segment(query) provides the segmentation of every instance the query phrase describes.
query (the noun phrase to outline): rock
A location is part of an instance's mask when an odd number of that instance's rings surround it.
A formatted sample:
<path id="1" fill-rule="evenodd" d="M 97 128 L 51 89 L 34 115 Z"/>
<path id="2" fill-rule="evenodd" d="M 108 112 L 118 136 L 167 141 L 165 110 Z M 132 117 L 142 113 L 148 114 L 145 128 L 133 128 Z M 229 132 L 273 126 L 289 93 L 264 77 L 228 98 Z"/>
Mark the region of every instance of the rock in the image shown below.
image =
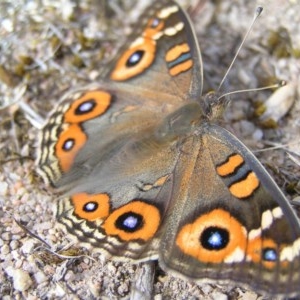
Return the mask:
<path id="1" fill-rule="evenodd" d="M 30 287 L 33 283 L 32 279 L 31 278 L 28 273 L 21 269 L 14 269 L 13 267 L 9 267 L 5 269 L 5 272 L 13 279 L 13 283 L 14 289 L 18 291 L 23 292 L 30 288 Z"/>

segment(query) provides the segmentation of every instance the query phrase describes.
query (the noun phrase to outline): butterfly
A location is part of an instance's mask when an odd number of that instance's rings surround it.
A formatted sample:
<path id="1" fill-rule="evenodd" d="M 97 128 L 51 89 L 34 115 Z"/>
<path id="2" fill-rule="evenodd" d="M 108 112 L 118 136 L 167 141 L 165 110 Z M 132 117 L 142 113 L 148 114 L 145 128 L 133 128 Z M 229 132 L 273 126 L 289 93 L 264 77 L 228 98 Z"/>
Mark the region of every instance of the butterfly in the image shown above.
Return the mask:
<path id="1" fill-rule="evenodd" d="M 292 296 L 300 293 L 300 227 L 298 219 L 288 201 L 264 168 L 251 152 L 230 132 L 215 124 L 227 104 L 226 97 L 210 94 L 202 96 L 203 78 L 200 51 L 189 17 L 177 3 L 169 0 L 154 1 L 139 19 L 134 33 L 112 61 L 103 71 L 101 77 L 96 83 L 65 95 L 51 114 L 40 136 L 37 164 L 39 173 L 52 188 L 66 195 L 58 201 L 57 219 L 79 242 L 93 249 L 100 249 L 102 253 L 117 260 L 131 260 L 135 262 L 157 260 L 163 269 L 195 282 L 207 280 L 221 282 L 233 281 L 237 284 L 274 295 Z"/>

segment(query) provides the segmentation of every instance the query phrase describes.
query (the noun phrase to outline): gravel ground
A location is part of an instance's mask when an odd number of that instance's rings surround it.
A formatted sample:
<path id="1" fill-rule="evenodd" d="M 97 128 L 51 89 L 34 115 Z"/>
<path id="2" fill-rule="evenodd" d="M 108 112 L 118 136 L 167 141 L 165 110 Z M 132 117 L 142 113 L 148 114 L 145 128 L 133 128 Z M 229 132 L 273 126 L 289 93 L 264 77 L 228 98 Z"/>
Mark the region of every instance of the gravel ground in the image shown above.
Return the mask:
<path id="1" fill-rule="evenodd" d="M 95 81 L 102 67 L 109 61 L 129 32 L 145 1 L 82 1 L 59 0 L 8 1 L 0 0 L 0 162 L 0 283 L 0 299 L 128 299 L 137 266 L 126 263 L 106 262 L 102 256 L 70 243 L 66 234 L 58 228 L 54 215 L 57 198 L 41 181 L 36 175 L 34 162 L 40 122 L 38 116 L 43 119 L 66 90 Z M 256 6 L 263 5 L 264 10 L 228 77 L 228 91 L 264 86 L 280 79 L 288 81 L 288 85 L 281 94 L 275 93 L 275 101 L 262 106 L 272 94 L 272 90 L 235 95 L 231 105 L 225 115 L 224 126 L 233 132 L 254 151 L 273 176 L 288 198 L 295 203 L 300 202 L 300 145 L 299 99 L 300 43 L 300 4 L 298 0 L 249 1 L 243 0 L 229 1 L 188 0 L 179 2 L 185 7 L 189 7 L 196 30 L 203 56 L 205 75 L 205 91 L 217 88 L 232 59 L 234 51 L 238 46 L 250 23 Z M 238 288 L 233 284 L 224 286 L 204 283 L 199 285 L 175 278 L 157 268 L 154 280 L 154 299 L 263 299 L 253 291 Z M 39 115 L 30 117 L 29 112 L 24 113 L 24 102 Z M 61 253 L 69 258 L 56 256 L 49 251 Z M 261 117 L 256 114 L 264 109 L 268 110 Z"/>

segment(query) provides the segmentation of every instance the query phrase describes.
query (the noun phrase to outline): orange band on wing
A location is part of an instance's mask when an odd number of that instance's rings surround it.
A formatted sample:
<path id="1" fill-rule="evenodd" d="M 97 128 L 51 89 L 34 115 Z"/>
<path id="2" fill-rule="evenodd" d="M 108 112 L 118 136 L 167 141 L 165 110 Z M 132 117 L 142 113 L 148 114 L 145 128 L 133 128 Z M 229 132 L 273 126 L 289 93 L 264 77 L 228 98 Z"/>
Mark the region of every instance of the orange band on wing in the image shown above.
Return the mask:
<path id="1" fill-rule="evenodd" d="M 177 65 L 169 70 L 169 72 L 171 76 L 175 76 L 190 69 L 193 65 L 193 61 L 191 60 L 189 60 Z"/>
<path id="2" fill-rule="evenodd" d="M 218 174 L 223 177 L 233 174 L 236 170 L 238 168 L 244 163 L 244 160 L 242 156 L 238 154 L 234 154 L 233 156 L 230 156 L 226 162 L 216 168 Z"/>
<path id="3" fill-rule="evenodd" d="M 74 213 L 79 217 L 85 219 L 89 221 L 93 221 L 97 219 L 101 219 L 105 218 L 109 215 L 110 207 L 110 197 L 106 194 L 94 194 L 80 193 L 72 196 L 71 199 L 74 206 Z"/>
<path id="4" fill-rule="evenodd" d="M 232 195 L 240 199 L 245 198 L 246 198 L 252 195 L 254 191 L 258 188 L 260 183 L 257 177 L 254 172 L 251 171 L 247 176 L 246 178 L 232 184 L 229 188 L 230 191 Z"/>
<path id="5" fill-rule="evenodd" d="M 169 50 L 168 51 L 165 56 L 165 59 L 167 63 L 167 67 L 169 68 L 169 73 L 171 76 L 175 76 L 190 69 L 193 65 L 193 61 L 192 59 L 189 45 L 186 43 L 182 43 L 184 44 L 180 44 L 176 45 Z"/>
<path id="6" fill-rule="evenodd" d="M 178 45 L 177 45 L 172 48 L 166 53 L 165 60 L 168 62 L 174 61 L 175 60 L 183 54 L 183 53 L 190 52 L 190 48 L 188 44 L 186 43 Z"/>

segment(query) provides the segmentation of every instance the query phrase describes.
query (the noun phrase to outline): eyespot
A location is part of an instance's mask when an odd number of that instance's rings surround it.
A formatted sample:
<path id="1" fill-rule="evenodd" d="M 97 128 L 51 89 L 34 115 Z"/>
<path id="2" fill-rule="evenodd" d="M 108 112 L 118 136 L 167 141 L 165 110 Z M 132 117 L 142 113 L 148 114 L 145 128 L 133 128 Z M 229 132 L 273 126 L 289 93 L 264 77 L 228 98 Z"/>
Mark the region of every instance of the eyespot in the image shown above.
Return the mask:
<path id="1" fill-rule="evenodd" d="M 278 247 L 275 242 L 271 239 L 259 237 L 249 241 L 247 247 L 247 254 L 248 256 L 251 260 L 252 261 L 256 263 L 262 263 L 265 267 L 270 269 L 275 267 L 278 260 L 278 253 L 277 251 Z"/>
<path id="2" fill-rule="evenodd" d="M 71 151 L 75 144 L 75 140 L 72 138 L 68 138 L 70 139 L 65 140 L 62 147 L 62 150 L 67 151 Z"/>
<path id="3" fill-rule="evenodd" d="M 220 250 L 226 247 L 229 241 L 229 232 L 225 229 L 213 226 L 205 229 L 202 233 L 200 239 L 201 244 L 205 249 L 210 250 Z"/>
<path id="4" fill-rule="evenodd" d="M 220 209 L 216 209 L 212 211 L 200 216 L 193 222 L 185 225 L 180 229 L 176 239 L 176 244 L 184 254 L 191 256 L 204 263 L 219 263 L 229 261 L 239 261 L 243 260 L 245 256 L 244 252 L 246 248 L 247 239 L 246 238 L 246 229 L 227 211 Z"/>
<path id="5" fill-rule="evenodd" d="M 55 147 L 55 153 L 58 160 L 59 165 L 62 171 L 65 172 L 69 171 L 77 154 L 87 141 L 87 137 L 85 133 L 84 133 L 79 125 L 75 124 L 71 125 L 64 131 L 60 134 Z"/>
<path id="6" fill-rule="evenodd" d="M 83 115 L 88 113 L 94 110 L 94 109 L 96 105 L 96 101 L 93 99 L 89 99 L 91 100 L 87 100 L 81 103 L 76 107 L 75 112 L 76 115 Z"/>
<path id="7" fill-rule="evenodd" d="M 146 241 L 150 239 L 154 236 L 158 229 L 161 219 L 160 213 L 157 207 L 139 200 L 135 200 L 119 208 L 112 212 L 105 222 L 103 227 L 107 235 L 116 236 L 120 239 L 124 241 L 142 240 Z"/>
<path id="8" fill-rule="evenodd" d="M 89 91 L 84 94 L 78 99 L 74 101 L 66 112 L 64 116 L 64 122 L 69 123 L 80 123 L 92 119 L 101 115 L 105 113 L 111 104 L 111 98 L 112 98 L 110 94 L 104 91 L 94 90 L 96 91 Z"/>
<path id="9" fill-rule="evenodd" d="M 93 221 L 99 219 L 105 219 L 109 215 L 110 209 L 110 197 L 106 194 L 93 194 L 83 193 L 79 193 L 72 196 L 71 200 L 74 207 L 74 213 L 80 218 L 84 219 L 88 221 Z"/>
<path id="10" fill-rule="evenodd" d="M 127 68 L 128 67 L 132 67 L 138 64 L 142 59 L 145 53 L 143 50 L 138 50 L 132 54 L 128 59 L 126 63 Z"/>
<path id="11" fill-rule="evenodd" d="M 163 34 L 163 30 L 165 25 L 164 21 L 163 21 L 158 18 L 153 18 L 149 20 L 147 26 L 144 31 L 142 36 L 148 39 L 158 40 Z"/>
<path id="12" fill-rule="evenodd" d="M 156 18 L 152 18 L 154 19 L 149 20 L 148 26 L 152 28 L 157 28 L 160 24 L 164 23 L 159 20 L 161 19 Z"/>
<path id="13" fill-rule="evenodd" d="M 126 51 L 124 53 L 119 59 L 117 63 L 110 76 L 111 79 L 117 81 L 122 81 L 127 80 L 140 74 L 144 72 L 153 62 L 155 58 L 156 46 L 156 42 L 150 39 L 140 38 L 137 45 L 134 45 Z"/>
<path id="14" fill-rule="evenodd" d="M 278 255 L 275 249 L 271 248 L 264 248 L 262 251 L 262 257 L 264 261 L 269 261 L 274 262 L 278 260 Z"/>
<path id="15" fill-rule="evenodd" d="M 83 205 L 83 211 L 84 211 L 88 213 L 93 212 L 97 210 L 99 206 L 97 202 L 93 201 L 91 201 Z"/>
<path id="16" fill-rule="evenodd" d="M 117 229 L 123 230 L 126 232 L 134 232 L 137 230 L 141 229 L 144 225 L 144 221 L 143 217 L 139 214 L 138 214 L 131 212 L 129 212 L 122 215 L 116 220 L 115 225 Z"/>

